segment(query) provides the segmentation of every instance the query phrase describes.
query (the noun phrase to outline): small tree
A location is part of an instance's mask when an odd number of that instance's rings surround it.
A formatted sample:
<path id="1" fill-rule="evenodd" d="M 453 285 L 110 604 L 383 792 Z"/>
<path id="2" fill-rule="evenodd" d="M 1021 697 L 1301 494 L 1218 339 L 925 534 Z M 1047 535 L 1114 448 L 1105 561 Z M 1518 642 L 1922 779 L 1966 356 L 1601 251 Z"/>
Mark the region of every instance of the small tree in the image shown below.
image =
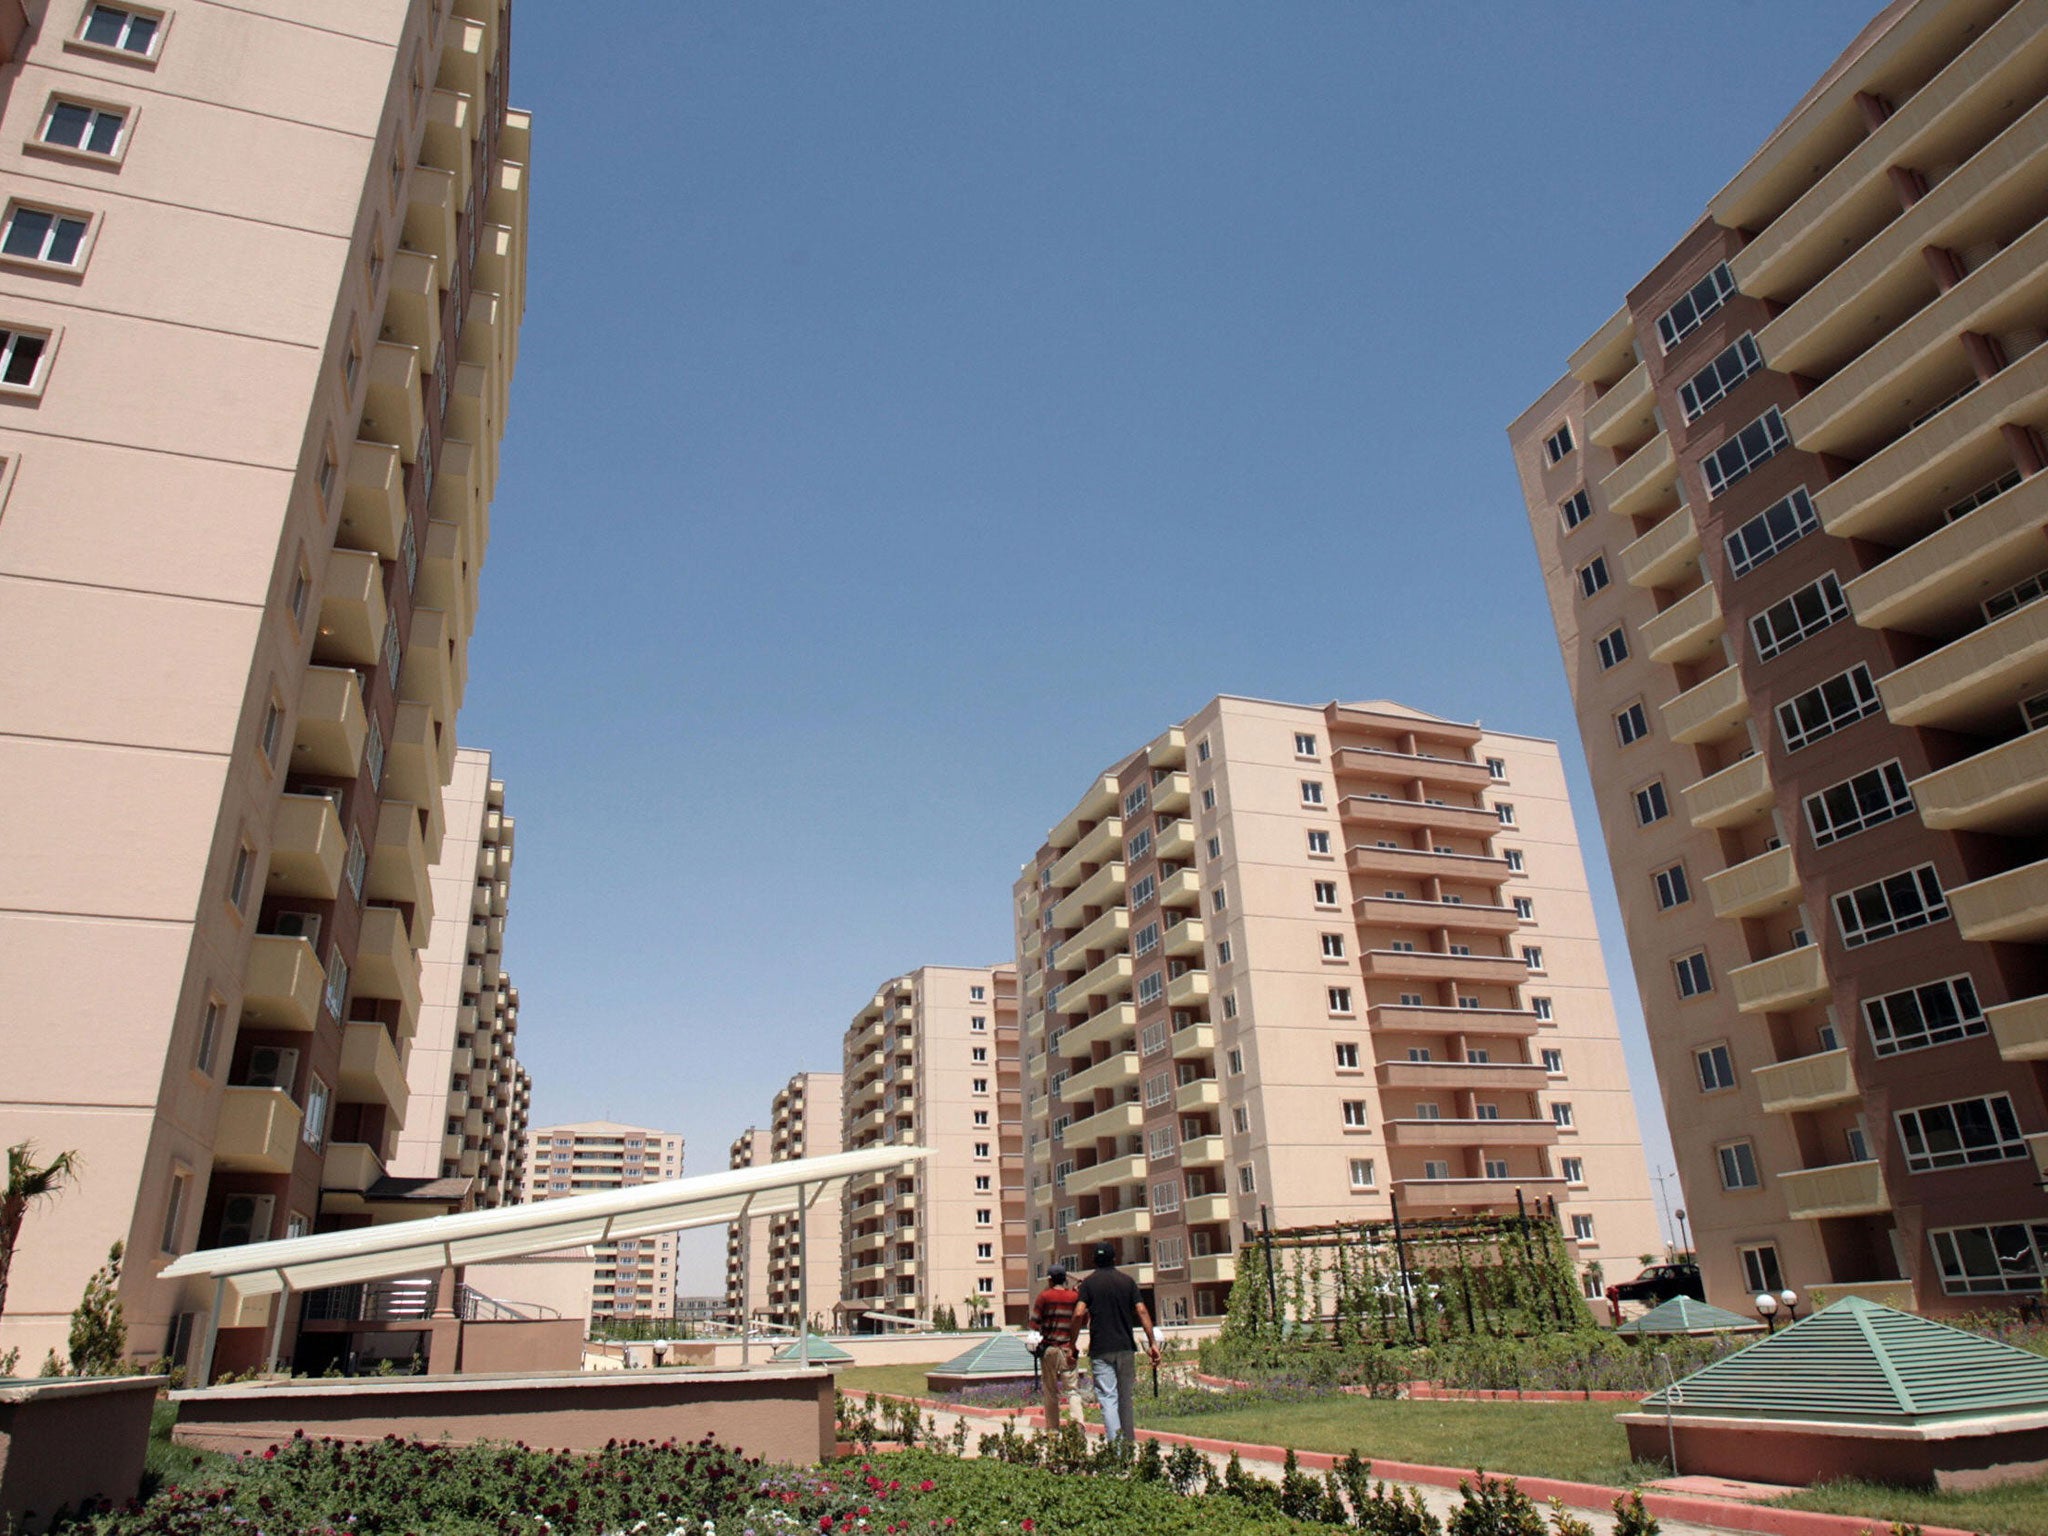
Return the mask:
<path id="1" fill-rule="evenodd" d="M 124 1247 L 118 1240 L 111 1246 L 106 1263 L 89 1278 L 82 1299 L 72 1314 L 68 1343 L 73 1375 L 110 1375 L 119 1369 L 127 1348 L 127 1329 L 118 1290 Z"/>
<path id="2" fill-rule="evenodd" d="M 5 1187 L 0 1187 L 0 1313 L 4 1313 L 10 1270 L 19 1235 L 30 1207 L 40 1201 L 57 1197 L 67 1182 L 74 1180 L 81 1166 L 77 1153 L 69 1151 L 57 1155 L 48 1164 L 36 1165 L 34 1143 L 26 1141 L 8 1147 Z"/>

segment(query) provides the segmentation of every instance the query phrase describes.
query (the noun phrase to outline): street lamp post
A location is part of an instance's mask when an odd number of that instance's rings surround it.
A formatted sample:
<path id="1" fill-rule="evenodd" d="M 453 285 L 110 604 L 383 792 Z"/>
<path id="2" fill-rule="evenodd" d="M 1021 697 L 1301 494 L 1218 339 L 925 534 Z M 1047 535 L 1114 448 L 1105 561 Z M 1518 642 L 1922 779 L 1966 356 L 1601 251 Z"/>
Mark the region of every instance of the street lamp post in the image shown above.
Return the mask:
<path id="1" fill-rule="evenodd" d="M 1766 1323 L 1768 1332 L 1774 1333 L 1778 1314 L 1782 1309 L 1785 1313 L 1788 1326 L 1797 1320 L 1800 1299 L 1796 1291 L 1788 1288 L 1776 1294 L 1761 1292 L 1754 1297 L 1754 1307 Z"/>

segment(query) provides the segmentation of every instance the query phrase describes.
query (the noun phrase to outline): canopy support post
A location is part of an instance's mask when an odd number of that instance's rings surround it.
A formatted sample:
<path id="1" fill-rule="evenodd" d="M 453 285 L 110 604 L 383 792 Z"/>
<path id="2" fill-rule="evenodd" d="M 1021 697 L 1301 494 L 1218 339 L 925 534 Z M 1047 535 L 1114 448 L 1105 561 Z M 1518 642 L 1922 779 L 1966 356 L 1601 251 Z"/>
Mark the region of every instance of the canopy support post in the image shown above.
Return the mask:
<path id="1" fill-rule="evenodd" d="M 810 1333 L 807 1304 L 806 1225 L 805 1186 L 799 1182 L 796 1191 L 796 1244 L 797 1262 L 796 1319 L 799 1332 L 799 1366 L 807 1369 L 810 1363 L 809 1344 Z"/>
<path id="2" fill-rule="evenodd" d="M 275 1301 L 266 1355 L 266 1368 L 273 1372 L 277 1370 L 280 1355 L 285 1312 L 291 1295 L 289 1284 L 279 1273 L 280 1288 Z"/>
<path id="3" fill-rule="evenodd" d="M 738 1215 L 738 1228 L 740 1240 L 740 1278 L 736 1307 L 742 1342 L 742 1369 L 750 1368 L 751 1350 L 750 1290 L 751 1278 L 751 1233 L 749 1215 L 754 1196 L 750 1194 L 742 1201 Z"/>
<path id="4" fill-rule="evenodd" d="M 213 1307 L 209 1312 L 205 1337 L 197 1373 L 196 1387 L 205 1388 L 211 1384 L 217 1341 L 227 1282 L 225 1275 L 215 1276 Z"/>

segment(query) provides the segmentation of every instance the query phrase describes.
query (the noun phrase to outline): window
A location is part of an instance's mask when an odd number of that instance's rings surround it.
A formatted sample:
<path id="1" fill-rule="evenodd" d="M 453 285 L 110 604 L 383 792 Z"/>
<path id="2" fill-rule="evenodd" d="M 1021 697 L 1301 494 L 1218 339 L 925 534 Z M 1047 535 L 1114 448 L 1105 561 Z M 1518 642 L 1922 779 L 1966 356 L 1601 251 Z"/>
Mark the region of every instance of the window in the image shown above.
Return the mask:
<path id="1" fill-rule="evenodd" d="M 1156 1212 L 1166 1213 L 1178 1210 L 1181 1204 L 1181 1190 L 1177 1180 L 1167 1180 L 1152 1185 L 1150 1192 L 1150 1208 Z"/>
<path id="2" fill-rule="evenodd" d="M 245 911 L 255 851 L 245 844 L 238 847 L 231 871 L 227 892 L 227 898 L 230 904 L 239 910 Z"/>
<path id="3" fill-rule="evenodd" d="M 1930 1231 L 1929 1240 L 1941 1271 L 1944 1290 L 1950 1294 L 1991 1294 L 2018 1292 L 2039 1295 L 2048 1271 L 2042 1256 L 2048 1249 L 2048 1225 L 2008 1223 L 1995 1225 Z"/>
<path id="4" fill-rule="evenodd" d="M 1583 597 L 1590 598 L 1609 584 L 1610 579 L 1604 556 L 1597 556 L 1576 572 Z"/>
<path id="5" fill-rule="evenodd" d="M 1572 1235 L 1575 1241 L 1589 1242 L 1594 1240 L 1594 1217 L 1590 1214 L 1581 1214 L 1571 1215 Z"/>
<path id="6" fill-rule="evenodd" d="M 1162 1072 L 1147 1079 L 1144 1085 L 1144 1102 L 1147 1107 L 1153 1107 L 1163 1103 L 1172 1096 L 1172 1085 L 1170 1073 Z"/>
<path id="7" fill-rule="evenodd" d="M 977 984 L 969 987 L 970 1001 L 977 1002 L 984 1001 L 986 997 L 986 990 L 985 986 Z"/>
<path id="8" fill-rule="evenodd" d="M 1238 1183 L 1241 1194 L 1256 1194 L 1256 1179 L 1254 1166 L 1248 1163 L 1239 1165 L 1238 1170 Z"/>
<path id="9" fill-rule="evenodd" d="M 1560 504 L 1560 514 L 1566 531 L 1575 529 L 1591 517 L 1590 502 L 1586 490 L 1582 488 Z"/>
<path id="10" fill-rule="evenodd" d="M 988 1091 L 988 1079 L 981 1077 L 971 1079 L 972 1092 L 977 1095 L 985 1095 Z"/>
<path id="11" fill-rule="evenodd" d="M 162 23 L 161 14 L 105 4 L 94 4 L 87 12 L 79 36 L 80 40 L 89 44 L 145 57 L 154 55 Z"/>
<path id="12" fill-rule="evenodd" d="M 10 207 L 6 216 L 4 232 L 0 232 L 0 254 L 20 260 L 70 268 L 79 266 L 90 220 L 82 216 L 19 204 Z"/>
<path id="13" fill-rule="evenodd" d="M 1556 464 L 1573 451 L 1575 442 L 1569 423 L 1562 424 L 1544 440 L 1544 450 L 1548 464 Z"/>
<path id="14" fill-rule="evenodd" d="M 1164 986 L 1164 979 L 1161 973 L 1155 970 L 1140 978 L 1137 987 L 1137 999 L 1141 1005 L 1157 1002 L 1163 994 Z"/>
<path id="15" fill-rule="evenodd" d="M 1321 805 L 1323 801 L 1323 784 L 1319 781 L 1305 780 L 1300 783 L 1301 798 L 1304 805 Z"/>
<path id="16" fill-rule="evenodd" d="M 974 1046 L 971 1055 L 973 1063 L 979 1064 L 986 1063 L 988 1056 L 987 1048 L 983 1046 Z"/>
<path id="17" fill-rule="evenodd" d="M 1546 1072 L 1551 1075 L 1562 1075 L 1564 1066 L 1562 1049 L 1557 1048 L 1544 1048 L 1541 1052 L 1541 1062 Z"/>
<path id="18" fill-rule="evenodd" d="M 1538 1022 L 1549 1022 L 1553 1020 L 1553 1000 L 1548 997 L 1533 997 L 1530 999 L 1531 1009 Z"/>
<path id="19" fill-rule="evenodd" d="M 1358 1047 L 1356 1042 L 1334 1042 L 1335 1064 L 1338 1071 L 1354 1071 L 1359 1069 Z"/>
<path id="20" fill-rule="evenodd" d="M 1234 1076 L 1243 1074 L 1245 1069 L 1241 1048 L 1232 1048 L 1227 1055 L 1227 1067 L 1229 1074 Z"/>
<path id="21" fill-rule="evenodd" d="M 1857 947 L 1945 919 L 1949 913 L 1937 873 L 1931 864 L 1896 874 L 1834 897 L 1834 908 L 1845 947 Z"/>
<path id="22" fill-rule="evenodd" d="M 43 144 L 113 159 L 119 152 L 127 114 L 120 110 L 57 99 L 52 101 L 38 137 Z"/>
<path id="23" fill-rule="evenodd" d="M 1724 1190 L 1735 1191 L 1759 1188 L 1760 1182 L 1752 1144 L 1747 1139 L 1718 1145 L 1716 1151 L 1721 1186 Z"/>
<path id="24" fill-rule="evenodd" d="M 1899 760 L 1893 760 L 1807 797 L 1803 803 L 1814 846 L 1821 847 L 1911 812 L 1915 807 Z"/>
<path id="25" fill-rule="evenodd" d="M 1667 910 L 1689 901 L 1689 885 L 1683 864 L 1675 864 L 1657 872 L 1652 876 L 1660 909 Z"/>
<path id="26" fill-rule="evenodd" d="M 977 1226 L 992 1226 L 992 1210 L 988 1208 L 976 1208 L 975 1218 Z"/>
<path id="27" fill-rule="evenodd" d="M 1205 846 L 1208 858 L 1212 861 L 1220 859 L 1221 853 L 1221 838 L 1213 835 L 1207 838 Z"/>
<path id="28" fill-rule="evenodd" d="M 1834 572 L 1829 572 L 1749 621 L 1759 662 L 1771 660 L 1816 633 L 1849 616 L 1849 609 Z"/>
<path id="29" fill-rule="evenodd" d="M 1635 791 L 1633 798 L 1636 820 L 1640 826 L 1648 826 L 1669 816 L 1668 801 L 1664 785 L 1660 779 Z"/>
<path id="30" fill-rule="evenodd" d="M 987 1142 L 974 1142 L 974 1156 L 979 1159 L 987 1159 L 991 1154 L 991 1144 Z"/>
<path id="31" fill-rule="evenodd" d="M 1213 811 L 1217 802 L 1213 786 L 1204 788 L 1202 792 L 1202 803 L 1204 811 Z"/>
<path id="32" fill-rule="evenodd" d="M 1367 1107 L 1365 1100 L 1342 1100 L 1342 1123 L 1346 1129 L 1364 1130 L 1368 1128 Z"/>
<path id="33" fill-rule="evenodd" d="M 18 391 L 34 391 L 40 387 L 41 366 L 50 338 L 48 333 L 0 328 L 0 385 Z"/>
<path id="34" fill-rule="evenodd" d="M 1233 956 L 1232 946 L 1229 940 L 1225 939 L 1219 941 L 1217 947 L 1217 961 L 1219 966 L 1231 964 Z"/>
<path id="35" fill-rule="evenodd" d="M 1296 733 L 1294 737 L 1295 752 L 1297 756 L 1314 757 L 1317 752 L 1317 739 L 1314 734 Z"/>
<path id="36" fill-rule="evenodd" d="M 1896 1117 L 1909 1171 L 1919 1173 L 2027 1157 L 2028 1152 L 2009 1096 L 2000 1094 L 1899 1111 Z"/>
<path id="37" fill-rule="evenodd" d="M 1601 668 L 1606 671 L 1628 658 L 1629 650 L 1626 635 L 1622 628 L 1617 627 L 1603 636 L 1596 642 Z"/>
<path id="38" fill-rule="evenodd" d="M 1223 1000 L 1223 1016 L 1225 1020 L 1233 1020 L 1237 1017 L 1238 1009 L 1235 992 L 1225 993 Z"/>
<path id="39" fill-rule="evenodd" d="M 1228 901 L 1227 892 L 1225 888 L 1218 887 L 1211 890 L 1211 904 L 1213 912 L 1221 912 L 1227 909 Z"/>
<path id="40" fill-rule="evenodd" d="M 1332 987 L 1327 989 L 1328 1011 L 1334 1015 L 1349 1015 L 1352 1011 L 1352 998 L 1351 989 L 1347 987 Z"/>
<path id="41" fill-rule="evenodd" d="M 989 1192 L 992 1187 L 992 1178 L 988 1175 L 976 1175 L 974 1186 L 976 1192 Z"/>
<path id="42" fill-rule="evenodd" d="M 1327 959 L 1343 959 L 1345 954 L 1345 942 L 1342 933 L 1325 933 L 1321 934 L 1321 948 L 1323 957 Z"/>
<path id="43" fill-rule="evenodd" d="M 1753 335 L 1745 334 L 1681 386 L 1679 394 L 1685 421 L 1692 422 L 1716 404 L 1745 379 L 1762 367 L 1762 360 Z"/>
<path id="44" fill-rule="evenodd" d="M 1310 830 L 1307 834 L 1307 850 L 1312 855 L 1326 855 L 1330 853 L 1330 836 L 1327 830 Z"/>
<path id="45" fill-rule="evenodd" d="M 2048 595 L 2048 570 L 2037 573 L 1993 596 L 1984 599 L 1981 606 L 1987 622 L 1994 621 Z"/>
<path id="46" fill-rule="evenodd" d="M 1730 1049 L 1724 1044 L 1717 1044 L 1694 1053 L 1700 1091 L 1709 1093 L 1731 1089 L 1735 1086 L 1735 1076 Z"/>
<path id="47" fill-rule="evenodd" d="M 1127 844 L 1127 859 L 1134 864 L 1148 855 L 1152 845 L 1152 832 L 1148 829 L 1141 829 Z"/>
<path id="48" fill-rule="evenodd" d="M 1820 522 L 1803 485 L 1740 526 L 1724 540 L 1731 577 L 1739 579 L 1818 528 Z"/>
<path id="49" fill-rule="evenodd" d="M 1513 902 L 1514 909 L 1518 920 L 1534 920 L 1533 899 L 1525 897 L 1514 897 Z"/>
<path id="50" fill-rule="evenodd" d="M 1135 816 L 1149 804 L 1149 789 L 1146 784 L 1140 783 L 1126 793 L 1123 799 L 1123 813 L 1126 818 Z"/>
<path id="51" fill-rule="evenodd" d="M 1793 752 L 1833 734 L 1881 709 L 1881 702 L 1867 666 L 1861 663 L 1776 707 L 1777 719 L 1787 752 Z"/>
<path id="52" fill-rule="evenodd" d="M 363 900 L 363 889 L 367 860 L 366 850 L 359 829 L 352 827 L 349 834 L 349 840 L 344 863 L 344 878 L 357 901 Z"/>
<path id="53" fill-rule="evenodd" d="M 1130 906 L 1132 910 L 1137 910 L 1150 903 L 1156 894 L 1157 882 L 1155 876 L 1149 873 L 1132 883 L 1130 891 Z"/>
<path id="54" fill-rule="evenodd" d="M 1961 975 L 1865 1000 L 1863 1007 L 1877 1056 L 1885 1056 L 1935 1046 L 1985 1033 L 1988 1029 L 1969 975 Z"/>
<path id="55" fill-rule="evenodd" d="M 328 1086 L 316 1075 L 309 1079 L 300 1133 L 305 1146 L 318 1149 L 324 1145 L 330 1094 Z"/>
<path id="56" fill-rule="evenodd" d="M 1649 735 L 1646 712 L 1642 704 L 1637 702 L 1615 715 L 1614 720 L 1619 743 L 1623 748 Z"/>
<path id="57" fill-rule="evenodd" d="M 1211 745 L 1209 739 L 1205 737 L 1197 742 L 1197 763 L 1207 763 L 1211 757 Z"/>
<path id="58" fill-rule="evenodd" d="M 970 1028 L 971 1032 L 983 1033 L 987 1031 L 987 1019 L 985 1015 L 975 1015 L 970 1017 Z"/>
<path id="59" fill-rule="evenodd" d="M 1681 998 L 1689 998 L 1707 993 L 1713 989 L 1707 959 L 1703 951 L 1697 951 L 1674 962 L 1674 969 L 1678 993 Z"/>
<path id="60" fill-rule="evenodd" d="M 1508 868 L 1511 872 L 1520 873 L 1525 871 L 1524 856 L 1523 851 L 1519 849 L 1504 849 L 1503 856 Z"/>
<path id="61" fill-rule="evenodd" d="M 1158 948 L 1160 937 L 1160 926 L 1156 921 L 1149 924 L 1138 932 L 1133 941 L 1133 955 L 1137 957 L 1148 955 Z"/>
<path id="62" fill-rule="evenodd" d="M 181 1253 L 181 1229 L 191 1178 L 188 1172 L 179 1170 L 173 1172 L 169 1188 L 160 1242 L 160 1250 L 167 1254 Z"/>
<path id="63" fill-rule="evenodd" d="M 1424 1178 L 1428 1180 L 1446 1180 L 1451 1177 L 1449 1161 L 1440 1160 L 1425 1160 L 1424 1165 Z"/>
<path id="64" fill-rule="evenodd" d="M 1544 956 L 1541 947 L 1526 945 L 1521 947 L 1521 954 L 1528 969 L 1532 971 L 1542 971 L 1544 967 Z"/>
<path id="65" fill-rule="evenodd" d="M 1338 900 L 1336 883 L 1332 881 L 1316 881 L 1313 885 L 1314 904 L 1320 907 L 1336 907 Z"/>
<path id="66" fill-rule="evenodd" d="M 1232 1122 L 1234 1131 L 1238 1134 L 1247 1134 L 1249 1129 L 1249 1119 L 1248 1110 L 1242 1106 L 1235 1106 L 1232 1111 Z"/>
<path id="67" fill-rule="evenodd" d="M 1502 826 L 1512 826 L 1516 824 L 1514 804 L 1502 802 L 1495 806 L 1497 819 Z"/>
<path id="68" fill-rule="evenodd" d="M 1668 353 L 1695 330 L 1736 292 L 1736 287 L 1726 262 L 1716 266 L 1658 318 L 1657 329 L 1663 352 Z"/>
<path id="69" fill-rule="evenodd" d="M 1945 509 L 1945 520 L 1952 522 L 1981 507 L 2005 492 L 2018 486 L 2022 478 L 2019 471 L 2010 471 L 1979 488 Z"/>

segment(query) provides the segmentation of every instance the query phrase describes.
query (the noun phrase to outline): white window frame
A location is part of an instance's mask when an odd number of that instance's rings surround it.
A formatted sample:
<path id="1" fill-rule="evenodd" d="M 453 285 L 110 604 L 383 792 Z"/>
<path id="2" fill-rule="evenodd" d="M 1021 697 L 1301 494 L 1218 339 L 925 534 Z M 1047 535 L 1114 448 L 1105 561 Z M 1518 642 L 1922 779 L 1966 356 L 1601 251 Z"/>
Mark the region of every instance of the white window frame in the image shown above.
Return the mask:
<path id="1" fill-rule="evenodd" d="M 134 107 L 89 99 L 56 91 L 50 97 L 38 122 L 36 136 L 24 147 L 43 153 L 77 159 L 91 164 L 118 165 L 124 157 L 137 113 Z M 86 118 L 79 144 L 71 145 L 49 137 L 59 109 L 69 108 L 86 113 Z M 113 146 L 105 150 L 89 148 L 95 129 L 106 119 L 116 124 Z"/>
<path id="2" fill-rule="evenodd" d="M 1617 626 L 1596 641 L 1596 649 L 1602 670 L 1609 670 L 1628 659 L 1630 652 L 1626 633 L 1623 627 Z"/>
<path id="3" fill-rule="evenodd" d="M 1832 903 L 1841 940 L 1845 947 L 1859 947 L 1942 921 L 1951 916 L 1936 868 L 1930 862 L 1901 871 L 1835 896 Z"/>
<path id="4" fill-rule="evenodd" d="M 1851 612 L 1835 572 L 1830 571 L 1751 618 L 1749 626 L 1758 662 L 1767 662 L 1800 644 L 1803 640 L 1848 618 Z"/>
<path id="5" fill-rule="evenodd" d="M 1777 706 L 1774 714 L 1787 753 L 1796 752 L 1881 711 L 1882 702 L 1867 664 L 1859 663 Z"/>
<path id="6" fill-rule="evenodd" d="M 1611 581 L 1603 553 L 1593 557 L 1575 572 L 1582 599 L 1589 599 L 1608 586 Z"/>
<path id="7" fill-rule="evenodd" d="M 1894 1117 L 1908 1172 L 1929 1173 L 2027 1158 L 2030 1152 L 2009 1094 L 1997 1093 L 1916 1106 L 1896 1111 Z M 1983 1123 L 1965 1125 L 1961 1111 L 1980 1111 Z M 1981 1130 L 1982 1136 L 1974 1142 L 1967 1139 Z"/>
<path id="8" fill-rule="evenodd" d="M 1753 1141 L 1743 1138 L 1717 1144 L 1715 1148 L 1717 1172 L 1720 1188 L 1725 1192 L 1744 1192 L 1762 1187 Z"/>
<path id="9" fill-rule="evenodd" d="M 1727 396 L 1734 388 L 1763 367 L 1763 361 L 1753 333 L 1746 333 L 1680 386 L 1679 394 L 1684 420 L 1690 424 Z"/>
<path id="10" fill-rule="evenodd" d="M 1718 264 L 1657 318 L 1656 328 L 1663 353 L 1668 354 L 1695 331 L 1737 291 L 1727 262 Z"/>
<path id="11" fill-rule="evenodd" d="M 88 3 L 82 10 L 77 30 L 66 42 L 66 47 L 131 62 L 155 63 L 159 59 L 171 19 L 170 14 L 158 8 L 125 4 Z M 97 13 L 103 11 L 122 15 L 127 23 L 122 28 L 123 37 L 132 35 L 135 20 L 146 20 L 153 24 L 153 31 L 144 48 L 133 48 L 124 43 L 107 43 L 89 39 L 87 34 Z"/>
<path id="12" fill-rule="evenodd" d="M 1962 973 L 1862 1000 L 1862 1008 L 1875 1054 L 1881 1057 L 1902 1054 L 1988 1033 L 1988 1027 L 1970 974 Z"/>
<path id="13" fill-rule="evenodd" d="M 1820 528 L 1819 520 L 1806 487 L 1802 485 L 1745 522 L 1723 539 L 1731 579 L 1739 579 Z"/>
<path id="14" fill-rule="evenodd" d="M 29 271 L 79 273 L 86 269 L 99 227 L 99 216 L 86 210 L 13 197 L 8 199 L 0 219 L 0 263 Z M 45 217 L 51 221 L 42 238 L 42 249 L 33 254 L 5 250 L 5 243 L 13 237 L 16 220 L 24 214 Z M 42 253 L 52 248 L 65 225 L 77 225 L 78 233 L 70 260 L 61 260 Z"/>
<path id="15" fill-rule="evenodd" d="M 1652 878 L 1660 910 L 1669 910 L 1690 901 L 1689 880 L 1684 865 L 1680 862 L 1655 871 Z"/>
<path id="16" fill-rule="evenodd" d="M 1636 701 L 1613 716 L 1619 745 L 1624 748 L 1646 738 L 1651 733 L 1645 707 L 1641 701 Z"/>
<path id="17" fill-rule="evenodd" d="M 1895 758 L 1805 797 L 1802 805 L 1813 845 L 1818 849 L 1910 813 L 1916 808 L 1901 762 Z"/>
<path id="18" fill-rule="evenodd" d="M 1696 950 L 1672 962 L 1678 997 L 1686 999 L 1707 995 L 1714 990 L 1711 969 L 1704 950 Z"/>

